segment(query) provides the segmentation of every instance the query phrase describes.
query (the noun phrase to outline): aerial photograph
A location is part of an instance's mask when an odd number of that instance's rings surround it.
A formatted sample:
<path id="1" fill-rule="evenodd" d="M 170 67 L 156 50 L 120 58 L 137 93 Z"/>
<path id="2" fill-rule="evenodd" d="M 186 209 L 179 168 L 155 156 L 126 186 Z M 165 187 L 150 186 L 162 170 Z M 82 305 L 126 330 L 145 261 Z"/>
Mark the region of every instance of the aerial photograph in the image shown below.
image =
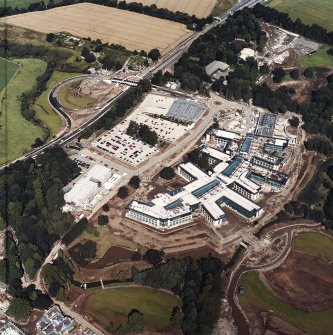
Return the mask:
<path id="1" fill-rule="evenodd" d="M 333 335 L 333 0 L 0 0 L 0 335 Z"/>

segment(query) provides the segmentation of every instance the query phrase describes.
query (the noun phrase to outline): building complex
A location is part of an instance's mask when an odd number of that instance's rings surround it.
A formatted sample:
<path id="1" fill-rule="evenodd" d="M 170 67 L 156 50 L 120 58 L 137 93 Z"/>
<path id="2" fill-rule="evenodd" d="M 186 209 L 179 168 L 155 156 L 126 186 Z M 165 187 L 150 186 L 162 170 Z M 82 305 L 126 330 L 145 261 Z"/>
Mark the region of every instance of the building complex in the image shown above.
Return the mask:
<path id="1" fill-rule="evenodd" d="M 275 115 L 267 113 L 257 118 L 257 123 L 253 128 L 253 132 L 244 135 L 224 129 L 213 128 L 208 130 L 203 138 L 202 143 L 199 147 L 201 154 L 207 156 L 209 167 L 205 172 L 189 161 L 178 165 L 177 174 L 187 181 L 186 185 L 164 194 L 159 194 L 147 204 L 134 199 L 127 207 L 126 215 L 127 217 L 159 229 L 173 228 L 183 224 L 193 222 L 198 215 L 202 216 L 210 223 L 216 227 L 228 224 L 228 218 L 224 208 L 228 208 L 250 221 L 256 220 L 263 213 L 263 209 L 255 202 L 260 198 L 264 188 L 267 192 L 281 189 L 288 182 L 288 176 L 281 171 L 290 156 L 288 152 L 288 140 L 284 138 L 277 138 L 273 137 L 277 119 Z"/>

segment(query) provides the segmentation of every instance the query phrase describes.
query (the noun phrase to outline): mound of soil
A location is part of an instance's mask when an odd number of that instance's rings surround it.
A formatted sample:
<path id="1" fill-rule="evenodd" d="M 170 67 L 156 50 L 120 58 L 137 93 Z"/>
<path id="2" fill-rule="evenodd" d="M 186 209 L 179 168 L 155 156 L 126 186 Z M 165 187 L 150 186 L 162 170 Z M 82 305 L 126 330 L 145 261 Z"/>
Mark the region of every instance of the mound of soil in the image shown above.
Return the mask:
<path id="1" fill-rule="evenodd" d="M 91 269 L 100 269 L 112 264 L 118 263 L 124 261 L 130 261 L 134 252 L 120 247 L 113 246 L 108 249 L 108 250 L 102 258 L 98 261 L 93 263 L 89 263 L 86 267 L 86 268 Z"/>
<path id="2" fill-rule="evenodd" d="M 264 274 L 265 281 L 269 289 L 282 300 L 295 307 L 300 310 L 312 312 L 325 310 L 329 308 L 333 307 L 333 265 L 320 257 L 307 255 L 299 252 L 292 251 L 283 265 L 278 268 Z"/>

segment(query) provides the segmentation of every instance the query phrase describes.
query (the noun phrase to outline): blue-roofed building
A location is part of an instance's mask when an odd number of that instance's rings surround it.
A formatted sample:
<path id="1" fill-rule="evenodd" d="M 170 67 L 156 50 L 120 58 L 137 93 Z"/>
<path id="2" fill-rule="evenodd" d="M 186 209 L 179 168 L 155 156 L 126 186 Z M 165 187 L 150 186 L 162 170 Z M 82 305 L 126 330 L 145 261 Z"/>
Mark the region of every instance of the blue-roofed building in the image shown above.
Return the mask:
<path id="1" fill-rule="evenodd" d="M 206 184 L 191 192 L 196 198 L 200 198 L 201 197 L 205 194 L 210 191 L 214 188 L 220 184 L 220 181 L 216 179 L 215 179 L 210 182 Z"/>
<path id="2" fill-rule="evenodd" d="M 222 171 L 222 174 L 228 177 L 232 176 L 232 175 L 237 169 L 243 161 L 243 159 L 241 157 L 237 156 L 238 157 L 234 157 L 230 164 L 229 164 L 227 168 Z"/>
<path id="3" fill-rule="evenodd" d="M 250 149 L 252 141 L 253 141 L 254 135 L 252 134 L 248 134 L 245 138 L 242 144 L 240 149 L 240 153 L 248 153 Z"/>

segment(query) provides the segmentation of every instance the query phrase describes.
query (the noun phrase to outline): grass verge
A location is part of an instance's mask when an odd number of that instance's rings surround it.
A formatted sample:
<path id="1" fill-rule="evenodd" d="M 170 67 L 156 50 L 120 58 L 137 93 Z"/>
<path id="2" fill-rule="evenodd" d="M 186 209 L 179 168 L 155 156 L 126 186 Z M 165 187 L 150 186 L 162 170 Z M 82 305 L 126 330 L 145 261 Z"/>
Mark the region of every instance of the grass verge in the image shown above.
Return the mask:
<path id="1" fill-rule="evenodd" d="M 0 94 L 4 88 L 5 88 L 12 78 L 18 69 L 19 67 L 19 65 L 11 61 L 1 58 L 0 59 Z"/>
<path id="2" fill-rule="evenodd" d="M 36 101 L 33 108 L 36 112 L 36 117 L 41 121 L 44 126 L 50 130 L 50 136 L 57 134 L 60 130 L 63 124 L 62 118 L 55 112 L 49 104 L 48 99 L 49 94 L 56 84 L 66 79 L 79 75 L 79 73 L 67 73 L 63 72 L 55 71 L 50 79 L 47 84 L 47 89 L 42 94 Z"/>
<path id="3" fill-rule="evenodd" d="M 323 47 L 322 47 L 317 51 L 310 55 L 304 57 L 300 59 L 299 64 L 303 67 L 307 68 L 312 67 L 333 67 L 333 56 L 329 55 L 326 51 L 331 47 L 325 46 Z"/>
<path id="4" fill-rule="evenodd" d="M 131 310 L 136 309 L 144 314 L 146 329 L 161 329 L 169 325 L 172 311 L 175 306 L 181 306 L 180 300 L 175 296 L 166 292 L 146 287 L 136 287 L 109 288 L 97 291 L 89 296 L 85 304 L 85 310 L 104 327 L 109 328 L 111 321 L 114 327 L 126 324 L 128 315 Z"/>
<path id="5" fill-rule="evenodd" d="M 333 6 L 333 2 L 330 0 L 315 0 L 317 1 L 309 0 L 274 0 L 267 5 L 270 7 L 272 7 L 282 12 L 288 13 L 293 20 L 300 18 L 303 23 L 310 24 L 316 24 L 321 26 L 329 31 L 333 31 L 333 22 L 332 18 Z"/>
<path id="6" fill-rule="evenodd" d="M 246 290 L 244 295 L 238 295 L 238 298 L 241 305 L 247 304 L 251 304 L 263 310 L 272 310 L 274 314 L 298 328 L 306 332 L 310 335 L 329 335 L 332 333 L 333 325 L 333 308 L 319 312 L 303 312 L 283 302 L 270 293 L 260 279 L 257 271 L 244 273 L 239 282 L 239 286 L 245 287 Z"/>
<path id="7" fill-rule="evenodd" d="M 312 232 L 306 232 L 297 236 L 293 239 L 292 246 L 292 250 L 300 251 L 309 255 L 313 255 L 314 256 L 319 255 L 333 261 L 333 240 L 326 236 L 318 233 Z"/>
<path id="8" fill-rule="evenodd" d="M 35 125 L 23 118 L 20 111 L 20 98 L 23 93 L 30 91 L 36 82 L 36 78 L 40 75 L 43 74 L 46 68 L 46 64 L 44 61 L 37 59 L 22 59 L 13 61 L 20 66 L 15 75 L 8 84 L 1 99 L 0 108 L 1 113 L 0 118 L 0 164 L 3 164 L 16 158 L 31 150 L 31 146 L 37 137 L 43 138 L 45 132 L 42 127 Z"/>

